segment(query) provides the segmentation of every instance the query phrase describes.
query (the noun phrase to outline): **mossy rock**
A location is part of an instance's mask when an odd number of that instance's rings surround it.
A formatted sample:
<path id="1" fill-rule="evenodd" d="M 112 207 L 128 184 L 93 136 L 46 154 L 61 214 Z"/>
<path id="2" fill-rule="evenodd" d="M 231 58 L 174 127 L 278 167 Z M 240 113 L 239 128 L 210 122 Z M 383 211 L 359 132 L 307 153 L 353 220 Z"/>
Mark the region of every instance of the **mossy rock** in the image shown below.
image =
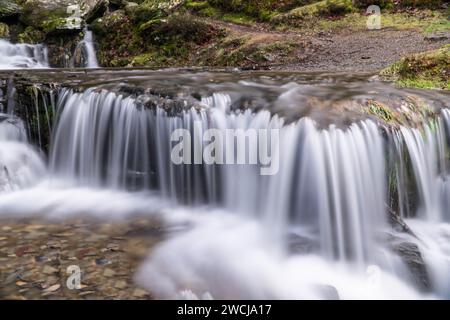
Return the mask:
<path id="1" fill-rule="evenodd" d="M 414 55 L 407 57 L 395 63 L 389 67 L 381 71 L 380 75 L 384 78 L 394 80 L 398 85 L 406 87 L 412 87 L 430 89 L 441 89 L 450 90 L 450 45 L 446 45 L 440 49 Z"/>
<path id="2" fill-rule="evenodd" d="M 81 18 L 78 18 L 70 8 L 73 4 L 73 0 L 27 0 L 22 4 L 23 12 L 20 16 L 20 21 L 26 25 L 43 31 L 47 33 L 57 30 L 76 29 L 80 29 L 82 23 Z"/>
<path id="3" fill-rule="evenodd" d="M 316 1 L 314 0 L 286 0 L 282 1 L 276 0 L 206 0 L 210 5 L 221 9 L 228 12 L 243 12 L 249 15 L 253 15 L 254 16 L 259 14 L 263 11 L 275 11 L 284 12 L 295 8 L 301 6 L 307 5 Z"/>
<path id="4" fill-rule="evenodd" d="M 13 1 L 11 0 L 0 0 L 0 19 L 10 18 L 11 17 L 16 16 L 20 14 L 22 10 L 20 6 Z"/>
<path id="5" fill-rule="evenodd" d="M 124 67 L 128 65 L 134 56 L 144 53 L 147 47 L 144 40 L 137 30 L 137 26 L 133 22 L 129 15 L 123 10 L 117 10 L 109 14 L 108 14 L 101 18 L 95 20 L 90 26 L 91 29 L 95 34 L 98 45 L 98 55 L 99 63 L 103 66 Z"/>
<path id="6" fill-rule="evenodd" d="M 43 42 L 45 38 L 45 34 L 43 31 L 32 28 L 34 27 L 28 26 L 17 36 L 17 41 L 23 43 L 29 43 L 34 44 Z"/>
<path id="7" fill-rule="evenodd" d="M 352 0 L 324 0 L 304 6 L 296 8 L 286 13 L 277 15 L 271 19 L 272 21 L 278 23 L 288 23 L 294 21 L 312 19 L 319 17 L 329 17 L 342 16 L 348 13 L 355 11 Z"/>
<path id="8" fill-rule="evenodd" d="M 9 38 L 9 28 L 7 24 L 3 23 L 0 22 L 0 38 Z"/>
<path id="9" fill-rule="evenodd" d="M 147 0 L 136 6 L 134 6 L 128 9 L 131 16 L 137 25 L 138 24 L 145 23 L 152 20 L 163 18 L 168 16 L 179 8 L 185 4 L 186 0 Z"/>

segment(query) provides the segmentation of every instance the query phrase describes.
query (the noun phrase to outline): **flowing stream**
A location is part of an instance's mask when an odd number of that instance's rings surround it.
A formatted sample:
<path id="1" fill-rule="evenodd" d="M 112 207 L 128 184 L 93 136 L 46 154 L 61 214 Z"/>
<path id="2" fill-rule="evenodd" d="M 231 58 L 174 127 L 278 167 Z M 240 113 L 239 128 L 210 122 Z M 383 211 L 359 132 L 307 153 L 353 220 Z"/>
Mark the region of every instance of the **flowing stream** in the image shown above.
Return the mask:
<path id="1" fill-rule="evenodd" d="M 46 68 L 49 66 L 48 63 L 47 51 L 46 47 L 40 44 L 35 45 L 27 44 L 13 44 L 6 40 L 0 39 L 0 69 L 38 68 Z"/>
<path id="2" fill-rule="evenodd" d="M 314 92 L 322 86 L 289 84 L 270 89 L 263 83 L 252 84 L 242 81 L 225 86 L 261 98 L 262 92 L 271 92 L 272 99 L 269 108 L 256 109 L 242 108 L 233 93 L 211 87 L 214 92 L 202 95 L 192 107 L 186 102 L 172 109 L 165 106 L 160 97 L 153 100 L 145 96 L 127 95 L 96 86 L 80 91 L 68 88 L 58 89 L 56 101 L 45 107 L 47 122 L 51 136 L 47 159 L 28 141 L 24 123 L 14 114 L 2 115 L 0 126 L 0 162 L 3 169 L 0 175 L 0 212 L 7 216 L 41 215 L 59 219 L 86 214 L 107 220 L 135 215 L 157 214 L 164 218 L 168 226 L 178 227 L 149 256 L 136 275 L 136 279 L 159 298 L 344 299 L 387 299 L 450 298 L 450 216 L 448 207 L 450 196 L 449 172 L 450 112 L 443 108 L 435 118 L 418 127 L 389 127 L 371 118 L 357 119 L 346 125 L 334 124 L 322 125 L 312 116 L 293 118 L 270 111 L 280 104 L 294 104 L 300 93 Z M 215 140 L 214 154 L 232 162 L 177 164 L 173 162 L 173 131 L 182 129 L 184 151 L 208 150 L 208 144 Z M 235 137 L 221 141 L 218 136 L 230 129 L 249 134 L 240 142 L 267 151 L 265 163 L 256 162 L 247 164 L 238 161 L 251 158 L 251 153 L 240 158 L 236 150 L 227 148 L 227 144 L 240 139 Z M 409 227 L 408 232 L 392 226 L 393 209 Z M 273 129 L 279 139 L 271 140 L 269 136 L 250 134 Z M 358 91 L 349 82 L 348 91 Z M 273 175 L 260 174 L 269 168 Z"/>
<path id="3" fill-rule="evenodd" d="M 99 66 L 94 45 L 93 33 L 85 27 L 84 32 L 84 36 L 82 40 L 78 43 L 69 66 L 73 67 L 96 68 L 100 67 Z M 81 61 L 79 66 L 76 62 L 77 55 L 80 55 L 80 59 Z"/>

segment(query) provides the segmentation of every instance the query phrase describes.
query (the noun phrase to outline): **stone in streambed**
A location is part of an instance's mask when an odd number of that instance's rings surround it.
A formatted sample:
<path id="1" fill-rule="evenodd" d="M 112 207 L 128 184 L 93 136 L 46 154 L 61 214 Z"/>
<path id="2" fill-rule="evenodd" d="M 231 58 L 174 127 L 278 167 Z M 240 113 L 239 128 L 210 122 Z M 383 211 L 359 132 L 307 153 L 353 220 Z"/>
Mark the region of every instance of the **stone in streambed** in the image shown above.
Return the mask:
<path id="1" fill-rule="evenodd" d="M 46 265 L 43 270 L 42 272 L 45 274 L 50 275 L 58 272 L 59 270 L 53 267 L 49 266 Z"/>

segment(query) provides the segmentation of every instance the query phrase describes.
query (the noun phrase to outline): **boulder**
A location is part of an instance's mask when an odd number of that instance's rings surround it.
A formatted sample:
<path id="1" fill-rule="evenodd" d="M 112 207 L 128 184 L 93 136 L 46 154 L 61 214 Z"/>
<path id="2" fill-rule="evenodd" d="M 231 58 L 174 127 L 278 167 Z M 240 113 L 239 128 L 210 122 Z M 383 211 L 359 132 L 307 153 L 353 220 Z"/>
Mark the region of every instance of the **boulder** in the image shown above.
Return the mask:
<path id="1" fill-rule="evenodd" d="M 47 33 L 58 30 L 79 30 L 83 27 L 82 10 L 82 6 L 78 4 L 74 4 L 74 0 L 27 0 L 22 4 L 23 12 L 20 16 L 21 22 L 36 29 L 40 29 Z"/>
<path id="2" fill-rule="evenodd" d="M 0 0 L 0 20 L 6 19 L 19 15 L 21 12 L 21 7 L 13 1 L 11 0 Z"/>
<path id="3" fill-rule="evenodd" d="M 151 21 L 151 20 L 160 19 L 168 16 L 175 11 L 184 4 L 187 0 L 147 0 L 137 6 L 134 6 L 132 12 L 133 18 L 139 23 L 143 23 Z"/>
<path id="4" fill-rule="evenodd" d="M 105 0 L 82 0 L 81 9 L 82 7 L 82 16 L 87 23 L 90 23 L 96 19 L 101 17 L 108 11 L 108 7 L 111 1 Z"/>
<path id="5" fill-rule="evenodd" d="M 399 256 L 408 269 L 417 288 L 423 291 L 429 292 L 431 289 L 431 283 L 428 271 L 425 262 L 418 246 L 418 245 L 413 242 L 395 235 L 389 234 L 388 241 L 389 245 L 393 251 L 395 253 Z"/>

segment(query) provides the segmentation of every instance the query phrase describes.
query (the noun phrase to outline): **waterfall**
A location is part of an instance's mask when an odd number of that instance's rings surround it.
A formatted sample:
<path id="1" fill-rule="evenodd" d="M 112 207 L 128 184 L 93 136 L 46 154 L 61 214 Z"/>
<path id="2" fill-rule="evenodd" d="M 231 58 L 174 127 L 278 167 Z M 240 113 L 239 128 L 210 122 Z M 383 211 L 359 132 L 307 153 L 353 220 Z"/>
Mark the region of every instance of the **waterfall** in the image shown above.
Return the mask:
<path id="1" fill-rule="evenodd" d="M 83 40 L 79 42 L 76 48 L 70 63 L 71 67 L 76 67 L 76 66 L 80 67 L 89 68 L 97 68 L 99 67 L 94 46 L 94 42 L 93 35 L 92 31 L 91 31 L 86 28 L 84 31 L 84 35 Z"/>
<path id="2" fill-rule="evenodd" d="M 45 46 L 38 44 L 34 45 L 28 44 L 13 44 L 8 41 L 0 39 L 0 69 L 11 69 L 34 68 L 48 68 L 48 63 L 47 50 Z"/>
<path id="3" fill-rule="evenodd" d="M 163 108 L 150 109 L 140 104 L 138 100 L 105 91 L 88 90 L 83 93 L 64 92 L 58 106 L 57 124 L 50 153 L 50 166 L 57 176 L 73 179 L 83 184 L 135 190 L 150 189 L 156 190 L 164 197 L 180 203 L 217 205 L 249 216 L 256 216 L 283 237 L 289 229 L 297 233 L 302 229 L 318 238 L 317 245 L 327 258 L 356 262 L 362 265 L 374 258 L 370 249 L 377 229 L 384 227 L 385 193 L 385 172 L 383 156 L 383 140 L 375 123 L 368 121 L 352 125 L 347 129 L 332 127 L 326 131 L 318 130 L 312 120 L 304 119 L 286 126 L 283 120 L 265 110 L 255 114 L 248 110 L 243 112 L 228 113 L 229 101 L 225 95 L 216 95 L 204 101 L 205 109 L 187 109 L 177 116 L 170 116 Z M 209 128 L 243 130 L 273 128 L 280 130 L 280 172 L 273 176 L 260 176 L 259 165 L 176 165 L 171 162 L 170 133 L 179 128 L 188 129 L 200 145 L 206 145 L 202 135 Z M 200 135 L 195 133 L 196 125 Z"/>
<path id="4" fill-rule="evenodd" d="M 5 114 L 0 114 L 0 192 L 2 193 L 28 187 L 36 183 L 40 177 L 45 173 L 45 166 L 42 158 L 32 146 L 28 144 L 27 139 L 26 131 L 21 120 L 13 116 Z"/>
<path id="5" fill-rule="evenodd" d="M 369 119 L 357 121 L 345 126 L 330 125 L 324 128 L 308 117 L 291 121 L 265 110 L 236 109 L 229 94 L 219 92 L 205 96 L 194 104 L 185 101 L 178 110 L 165 108 L 160 98 L 146 94 L 138 97 L 126 96 L 98 88 L 90 88 L 80 93 L 67 88 L 59 91 L 57 105 L 36 104 L 46 113 L 47 123 L 41 121 L 38 127 L 52 132 L 49 151 L 48 182 L 58 182 L 57 188 L 77 188 L 71 201 L 77 213 L 91 210 L 99 215 L 116 215 L 128 205 L 131 213 L 158 210 L 171 226 L 190 226 L 167 239 L 155 249 L 137 274 L 137 279 L 159 297 L 173 298 L 191 289 L 192 296 L 222 298 L 345 298 L 450 298 L 450 252 L 448 248 L 450 233 L 448 208 L 450 192 L 448 181 L 450 130 L 450 111 L 444 109 L 439 116 L 416 128 L 405 127 L 391 128 Z M 251 164 L 252 153 L 240 155 L 238 148 L 227 148 L 238 140 L 249 148 L 270 151 L 265 156 L 278 159 L 276 175 L 261 175 L 268 165 L 257 161 Z M 0 122 L 0 139 L 26 142 L 25 128 L 11 115 L 5 115 L 6 121 Z M 69 193 L 51 189 L 49 198 L 56 199 L 37 209 L 15 205 L 15 211 L 71 211 L 61 204 Z M 183 145 L 183 153 L 192 153 L 192 164 L 176 163 L 173 158 L 173 149 Z M 196 156 L 198 151 L 207 152 L 213 140 L 215 145 L 214 155 L 226 162 L 208 162 Z M 405 231 L 389 225 L 393 215 L 410 229 Z M 83 206 L 84 201 L 92 205 L 102 202 L 115 204 L 97 209 Z M 277 131 L 278 141 L 258 133 L 268 130 Z M 4 197 L 0 201 L 0 211 L 10 209 Z M 227 130 L 243 133 L 243 137 L 226 135 Z M 182 140 L 173 139 L 173 133 L 178 130 Z M 21 131 L 11 130 L 11 123 L 17 124 Z M 43 172 L 32 166 L 29 172 Z M 153 203 L 154 196 L 164 207 Z M 49 112 L 55 121 L 51 127 Z M 213 134 L 223 133 L 223 140 Z M 8 163 L 0 157 L 0 163 Z"/>

